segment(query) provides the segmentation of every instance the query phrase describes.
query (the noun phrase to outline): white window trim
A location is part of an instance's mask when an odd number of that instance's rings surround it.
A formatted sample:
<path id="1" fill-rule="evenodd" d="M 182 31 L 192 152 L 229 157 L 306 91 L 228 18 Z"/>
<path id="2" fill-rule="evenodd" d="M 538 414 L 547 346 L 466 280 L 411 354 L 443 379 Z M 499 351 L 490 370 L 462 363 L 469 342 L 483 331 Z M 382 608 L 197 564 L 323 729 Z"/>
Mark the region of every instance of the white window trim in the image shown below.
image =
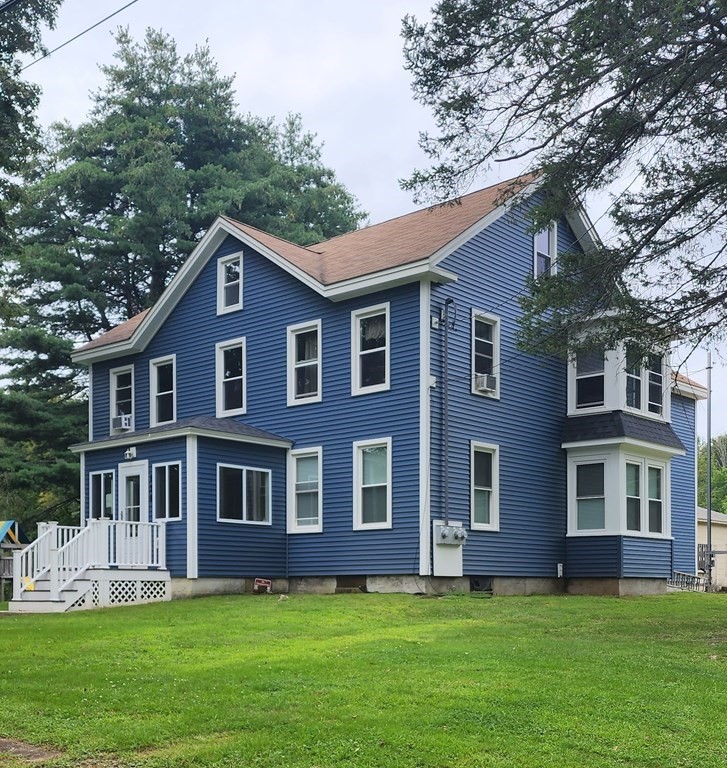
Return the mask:
<path id="1" fill-rule="evenodd" d="M 653 453 L 636 454 L 628 452 L 615 445 L 611 450 L 600 453 L 575 452 L 569 449 L 567 458 L 568 508 L 568 537 L 597 536 L 615 536 L 648 539 L 671 539 L 670 461 Z M 576 465 L 592 463 L 604 463 L 605 527 L 601 529 L 577 529 L 576 479 Z M 642 465 L 641 476 L 641 501 L 642 531 L 635 531 L 627 529 L 626 478 L 626 463 L 638 464 Z M 662 472 L 662 513 L 663 531 L 659 533 L 648 532 L 648 505 L 647 470 L 649 466 L 660 468 Z M 642 527 L 646 520 L 646 530 Z"/>
<path id="2" fill-rule="evenodd" d="M 149 360 L 150 397 L 150 426 L 152 427 L 175 422 L 177 417 L 177 389 L 176 366 L 176 355 L 173 354 L 162 357 Z M 168 363 L 172 363 L 172 395 L 173 403 L 171 420 L 162 422 L 158 420 L 157 405 L 158 385 L 157 368 Z"/>
<path id="3" fill-rule="evenodd" d="M 177 521 L 182 519 L 182 465 L 181 461 L 171 461 L 169 462 L 163 462 L 152 464 L 152 522 L 158 522 Z M 179 488 L 178 492 L 179 504 L 179 514 L 172 516 L 157 517 L 156 496 L 157 483 L 156 472 L 157 468 L 175 466 L 179 466 Z M 169 475 L 168 471 L 164 474 L 167 479 L 167 511 L 169 502 L 168 485 L 168 479 Z"/>
<path id="4" fill-rule="evenodd" d="M 217 343 L 215 347 L 215 356 L 216 400 L 216 414 L 217 418 L 238 415 L 242 415 L 246 413 L 247 403 L 247 391 L 246 387 L 247 373 L 246 350 L 246 337 L 241 337 Z M 224 365 L 224 351 L 238 346 L 242 346 L 242 407 L 236 409 L 224 410 L 224 396 L 223 387 Z"/>
<path id="5" fill-rule="evenodd" d="M 216 520 L 223 523 L 249 525 L 258 526 L 272 526 L 272 474 L 271 470 L 264 468 L 241 465 L 237 465 L 220 462 L 216 464 Z M 243 475 L 242 484 L 243 482 L 242 496 L 243 510 L 242 508 L 243 519 L 240 520 L 220 517 L 220 470 L 224 468 L 234 469 L 242 471 Z M 261 521 L 254 521 L 244 519 L 247 513 L 246 506 L 246 491 L 247 471 L 260 472 L 268 475 L 268 489 L 269 489 L 266 514 L 267 520 Z"/>
<path id="6" fill-rule="evenodd" d="M 548 226 L 549 236 L 549 241 L 551 264 L 549 274 L 556 274 L 558 270 L 557 259 L 558 252 L 557 249 L 558 240 L 557 235 L 557 223 L 554 222 Z M 536 237 L 543 229 L 533 233 L 532 241 L 533 243 L 533 276 L 537 279 L 540 277 L 537 272 L 538 264 L 538 253 L 536 245 Z"/>
<path id="7" fill-rule="evenodd" d="M 392 520 L 393 516 L 392 503 L 393 496 L 392 491 L 393 482 L 392 473 L 392 437 L 374 439 L 353 442 L 353 530 L 367 530 L 388 529 L 392 528 Z M 362 449 L 369 447 L 380 447 L 385 446 L 387 450 L 387 519 L 383 522 L 366 524 L 362 522 L 362 507 L 361 500 L 362 490 L 361 483 L 363 475 L 362 470 Z"/>
<path id="8" fill-rule="evenodd" d="M 501 374 L 500 367 L 500 318 L 485 312 L 473 308 L 471 319 L 471 365 L 472 379 L 471 390 L 473 394 L 490 399 L 500 399 L 500 394 Z M 492 325 L 493 363 L 493 374 L 496 380 L 496 386 L 494 392 L 486 392 L 480 391 L 476 388 L 475 357 L 475 321 L 478 319 Z"/>
<path id="9" fill-rule="evenodd" d="M 475 441 L 470 441 L 470 526 L 472 530 L 491 531 L 499 531 L 499 445 Z M 490 523 L 486 524 L 475 522 L 475 509 L 474 458 L 477 452 L 489 453 L 492 457 L 492 482 L 490 512 Z"/>
<path id="10" fill-rule="evenodd" d="M 618 382 L 621 391 L 620 406 L 622 410 L 639 416 L 661 422 L 669 422 L 671 415 L 671 388 L 668 384 L 671 380 L 668 352 L 654 352 L 662 357 L 661 373 L 662 377 L 662 413 L 655 413 L 648 410 L 649 369 L 643 364 L 640 370 L 641 392 L 641 408 L 635 408 L 627 405 L 626 384 L 628 376 L 626 369 L 626 350 L 623 344 L 619 351 L 620 355 L 619 372 L 622 372 L 622 379 Z"/>
<path id="11" fill-rule="evenodd" d="M 391 348 L 390 321 L 390 301 L 381 304 L 352 311 L 351 316 L 351 392 L 353 396 L 390 390 L 390 370 Z M 360 379 L 360 359 L 361 351 L 359 347 L 360 336 L 359 329 L 359 321 L 367 317 L 385 313 L 386 330 L 385 361 L 385 379 L 383 383 L 366 387 L 360 387 L 358 383 Z"/>
<path id="12" fill-rule="evenodd" d="M 110 395 L 109 400 L 110 404 L 109 423 L 109 432 L 111 435 L 118 434 L 123 434 L 127 430 L 115 430 L 112 425 L 113 419 L 117 414 L 117 388 L 116 383 L 118 375 L 131 372 L 131 431 L 135 430 L 135 379 L 134 364 L 111 369 L 109 372 L 109 385 Z"/>
<path id="13" fill-rule="evenodd" d="M 297 406 L 311 403 L 322 402 L 322 324 L 320 319 L 314 321 L 287 326 L 287 406 Z M 318 338 L 317 379 L 317 392 L 315 396 L 300 398 L 295 397 L 296 372 L 295 357 L 296 346 L 295 342 L 297 334 L 315 329 Z"/>
<path id="14" fill-rule="evenodd" d="M 642 538 L 654 538 L 661 539 L 670 537 L 669 468 L 669 462 L 642 455 L 624 454 L 622 462 L 624 477 L 622 499 L 623 509 L 622 514 L 624 535 Z M 637 531 L 627 529 L 626 490 L 626 463 L 640 465 L 640 499 L 641 529 Z M 648 468 L 656 468 L 661 470 L 662 512 L 662 532 L 657 532 L 648 531 L 649 525 Z"/>
<path id="15" fill-rule="evenodd" d="M 288 451 L 288 480 L 287 487 L 288 499 L 287 506 L 288 512 L 287 533 L 323 533 L 323 447 L 313 447 Z M 296 491 L 296 459 L 309 456 L 316 456 L 318 463 L 318 525 L 301 526 L 297 524 Z"/>
<path id="16" fill-rule="evenodd" d="M 112 519 L 115 519 L 116 511 L 116 474 L 113 469 L 88 472 L 88 520 L 97 519 L 92 517 L 93 507 L 93 500 L 92 489 L 93 481 L 92 479 L 94 476 L 110 474 L 112 476 L 111 487 L 112 492 L 111 511 Z"/>
<path id="17" fill-rule="evenodd" d="M 218 259 L 217 264 L 217 315 L 221 315 L 236 311 L 241 310 L 243 306 L 243 252 L 240 251 Z M 225 267 L 229 264 L 239 260 L 239 272 L 240 276 L 239 285 L 239 302 L 233 305 L 225 306 L 224 299 L 224 289 Z"/>

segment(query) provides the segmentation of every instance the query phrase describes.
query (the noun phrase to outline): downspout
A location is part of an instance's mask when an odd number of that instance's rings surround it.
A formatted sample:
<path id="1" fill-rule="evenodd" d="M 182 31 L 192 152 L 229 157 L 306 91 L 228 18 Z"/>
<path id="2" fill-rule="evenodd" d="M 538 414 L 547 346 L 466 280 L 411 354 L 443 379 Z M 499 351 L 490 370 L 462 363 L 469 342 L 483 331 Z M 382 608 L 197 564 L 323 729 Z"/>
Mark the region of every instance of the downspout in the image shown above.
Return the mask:
<path id="1" fill-rule="evenodd" d="M 444 460 L 444 516 L 445 526 L 449 526 L 449 377 L 448 373 L 449 353 L 449 334 L 450 326 L 453 330 L 456 319 L 456 309 L 450 325 L 450 309 L 454 304 L 454 300 L 450 297 L 445 300 L 444 308 L 442 313 L 444 324 L 444 350 L 443 373 L 443 438 Z"/>

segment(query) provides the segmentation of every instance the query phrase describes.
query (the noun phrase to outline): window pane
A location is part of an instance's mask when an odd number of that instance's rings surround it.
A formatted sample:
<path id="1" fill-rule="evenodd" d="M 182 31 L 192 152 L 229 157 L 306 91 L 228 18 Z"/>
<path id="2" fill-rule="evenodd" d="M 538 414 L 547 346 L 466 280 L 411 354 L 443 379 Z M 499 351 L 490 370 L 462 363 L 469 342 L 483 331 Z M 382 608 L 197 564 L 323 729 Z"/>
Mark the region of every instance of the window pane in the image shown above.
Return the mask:
<path id="1" fill-rule="evenodd" d="M 296 495 L 296 521 L 298 525 L 318 525 L 318 491 L 313 492 L 301 492 Z"/>
<path id="2" fill-rule="evenodd" d="M 474 456 L 474 484 L 476 488 L 483 488 L 492 489 L 492 453 L 481 451 L 475 451 Z"/>
<path id="3" fill-rule="evenodd" d="M 539 277 L 543 275 L 549 275 L 551 270 L 552 260 L 551 256 L 538 252 L 536 258 L 536 277 Z"/>
<path id="4" fill-rule="evenodd" d="M 173 393 L 170 393 L 157 396 L 157 422 L 168 422 L 172 421 L 174 417 L 173 409 L 174 401 L 174 397 Z"/>
<path id="5" fill-rule="evenodd" d="M 626 496 L 640 496 L 640 466 L 636 464 L 626 463 Z"/>
<path id="6" fill-rule="evenodd" d="M 224 268 L 225 272 L 225 283 L 228 284 L 238 282 L 240 277 L 240 265 L 239 258 L 226 264 Z"/>
<path id="7" fill-rule="evenodd" d="M 318 483 L 318 456 L 303 456 L 296 459 L 296 482 L 298 485 L 303 484 Z"/>
<path id="8" fill-rule="evenodd" d="M 641 408 L 641 379 L 631 375 L 627 375 L 626 389 L 627 401 L 628 407 L 639 409 Z"/>
<path id="9" fill-rule="evenodd" d="M 577 379 L 576 384 L 576 403 L 578 407 L 585 407 L 603 405 L 604 401 L 604 376 L 592 376 L 585 378 Z"/>
<path id="10" fill-rule="evenodd" d="M 250 521 L 263 522 L 267 521 L 268 477 L 268 473 L 252 470 L 247 470 L 246 498 L 247 510 L 247 515 L 246 519 Z"/>
<path id="11" fill-rule="evenodd" d="M 240 469 L 225 467 L 220 467 L 219 472 L 219 517 L 225 519 L 242 520 L 242 477 L 243 471 Z"/>
<path id="12" fill-rule="evenodd" d="M 662 505 L 661 501 L 653 500 L 649 500 L 649 531 L 653 533 L 662 533 L 662 521 L 663 517 L 662 512 Z"/>
<path id="13" fill-rule="evenodd" d="M 366 387 L 386 383 L 386 350 L 381 350 L 361 355 L 360 362 L 360 387 Z"/>
<path id="14" fill-rule="evenodd" d="M 91 476 L 91 487 L 90 491 L 91 507 L 91 518 L 99 518 L 102 513 L 102 475 L 95 474 Z"/>
<path id="15" fill-rule="evenodd" d="M 648 467 L 648 486 L 649 498 L 652 499 L 661 500 L 662 496 L 662 484 L 661 480 L 662 476 L 662 470 L 657 467 Z"/>
<path id="16" fill-rule="evenodd" d="M 604 372 L 604 355 L 602 351 L 589 351 L 587 352 L 578 352 L 576 358 L 576 371 L 579 376 Z"/>
<path id="17" fill-rule="evenodd" d="M 577 497 L 600 496 L 604 495 L 604 463 L 595 463 L 593 464 L 584 464 L 576 466 L 576 493 Z"/>
<path id="18" fill-rule="evenodd" d="M 482 524 L 490 524 L 490 509 L 491 491 L 489 490 L 476 489 L 474 492 L 474 522 Z"/>
<path id="19" fill-rule="evenodd" d="M 626 369 L 627 373 L 637 376 L 641 375 L 642 360 L 638 353 L 632 348 L 627 348 L 626 353 Z"/>
<path id="20" fill-rule="evenodd" d="M 627 526 L 628 530 L 638 531 L 641 530 L 641 515 L 640 498 L 627 498 Z"/>
<path id="21" fill-rule="evenodd" d="M 181 514 L 180 491 L 180 466 L 177 464 L 168 466 L 168 517 L 179 517 Z"/>
<path id="22" fill-rule="evenodd" d="M 386 345 L 386 317 L 385 312 L 360 319 L 360 350 L 364 351 L 381 348 Z"/>
<path id="23" fill-rule="evenodd" d="M 295 371 L 295 397 L 298 398 L 313 396 L 317 394 L 318 365 L 316 363 L 297 367 Z"/>
<path id="24" fill-rule="evenodd" d="M 155 467 L 154 485 L 155 493 L 154 505 L 155 515 L 158 518 L 163 518 L 167 516 L 167 466 Z"/>
<path id="25" fill-rule="evenodd" d="M 536 233 L 535 238 L 535 249 L 540 254 L 550 254 L 551 249 L 550 245 L 551 241 L 550 236 L 550 229 L 545 229 Z"/>
<path id="26" fill-rule="evenodd" d="M 242 346 L 236 346 L 224 350 L 224 378 L 227 379 L 241 377 L 243 372 L 242 355 Z"/>
<path id="27" fill-rule="evenodd" d="M 236 380 L 228 381 L 224 382 L 223 388 L 224 398 L 224 410 L 226 411 L 243 408 L 243 393 L 242 382 L 241 378 Z"/>
<path id="28" fill-rule="evenodd" d="M 362 448 L 362 479 L 363 485 L 387 484 L 387 446 L 375 446 Z"/>
<path id="29" fill-rule="evenodd" d="M 312 330 L 303 332 L 297 333 L 295 337 L 295 359 L 296 363 L 312 361 L 317 360 L 318 354 L 317 330 Z"/>
<path id="30" fill-rule="evenodd" d="M 601 529 L 605 528 L 605 501 L 602 497 L 592 499 L 582 499 L 577 501 L 577 525 L 579 530 L 596 529 Z"/>
<path id="31" fill-rule="evenodd" d="M 103 488 L 103 495 L 101 507 L 104 517 L 108 519 L 113 519 L 113 473 L 103 473 L 103 480 L 102 484 Z"/>
<path id="32" fill-rule="evenodd" d="M 362 523 L 366 524 L 373 523 L 384 523 L 387 519 L 387 490 L 386 486 L 362 488 Z"/>
<path id="33" fill-rule="evenodd" d="M 169 392 L 173 390 L 173 363 L 168 363 L 156 366 L 157 376 L 157 392 Z"/>
<path id="34" fill-rule="evenodd" d="M 492 342 L 492 324 L 480 319 L 475 319 L 475 335 L 477 340 Z"/>

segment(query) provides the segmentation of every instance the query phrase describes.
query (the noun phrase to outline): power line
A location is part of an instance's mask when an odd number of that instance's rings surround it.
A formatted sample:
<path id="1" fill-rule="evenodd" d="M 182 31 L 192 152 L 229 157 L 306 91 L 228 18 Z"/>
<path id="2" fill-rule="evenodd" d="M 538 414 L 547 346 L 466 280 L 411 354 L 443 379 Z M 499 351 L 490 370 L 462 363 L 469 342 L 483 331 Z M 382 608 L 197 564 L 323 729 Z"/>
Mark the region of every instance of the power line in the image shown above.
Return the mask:
<path id="1" fill-rule="evenodd" d="M 20 70 L 22 72 L 39 62 L 78 39 L 90 31 L 117 15 L 138 1 L 139 0 L 132 0 L 125 5 L 76 35 L 27 65 Z M 8 2 L 19 2 L 19 0 L 8 0 Z M 7 6 L 0 7 L 0 10 L 4 10 Z"/>
<path id="2" fill-rule="evenodd" d="M 21 0 L 6 0 L 5 4 L 0 5 L 0 12 L 3 12 L 8 10 L 13 6 L 17 4 Z"/>

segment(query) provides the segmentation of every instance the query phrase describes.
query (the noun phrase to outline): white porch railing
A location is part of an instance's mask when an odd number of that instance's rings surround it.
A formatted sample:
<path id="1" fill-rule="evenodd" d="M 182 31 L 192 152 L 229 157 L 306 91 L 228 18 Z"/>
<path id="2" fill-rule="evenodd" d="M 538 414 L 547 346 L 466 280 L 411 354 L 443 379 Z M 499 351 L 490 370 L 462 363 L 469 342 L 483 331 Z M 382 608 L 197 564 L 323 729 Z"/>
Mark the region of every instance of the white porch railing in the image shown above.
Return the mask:
<path id="1" fill-rule="evenodd" d="M 59 526 L 54 523 L 39 524 L 39 538 L 22 551 L 14 553 L 14 569 L 15 575 L 13 600 L 20 600 L 24 592 L 33 591 L 40 580 L 47 576 L 51 600 L 58 600 L 60 591 L 67 588 L 89 568 L 129 567 L 142 568 L 165 568 L 165 526 L 158 523 L 149 523 L 103 520 L 91 520 L 87 527 Z"/>

